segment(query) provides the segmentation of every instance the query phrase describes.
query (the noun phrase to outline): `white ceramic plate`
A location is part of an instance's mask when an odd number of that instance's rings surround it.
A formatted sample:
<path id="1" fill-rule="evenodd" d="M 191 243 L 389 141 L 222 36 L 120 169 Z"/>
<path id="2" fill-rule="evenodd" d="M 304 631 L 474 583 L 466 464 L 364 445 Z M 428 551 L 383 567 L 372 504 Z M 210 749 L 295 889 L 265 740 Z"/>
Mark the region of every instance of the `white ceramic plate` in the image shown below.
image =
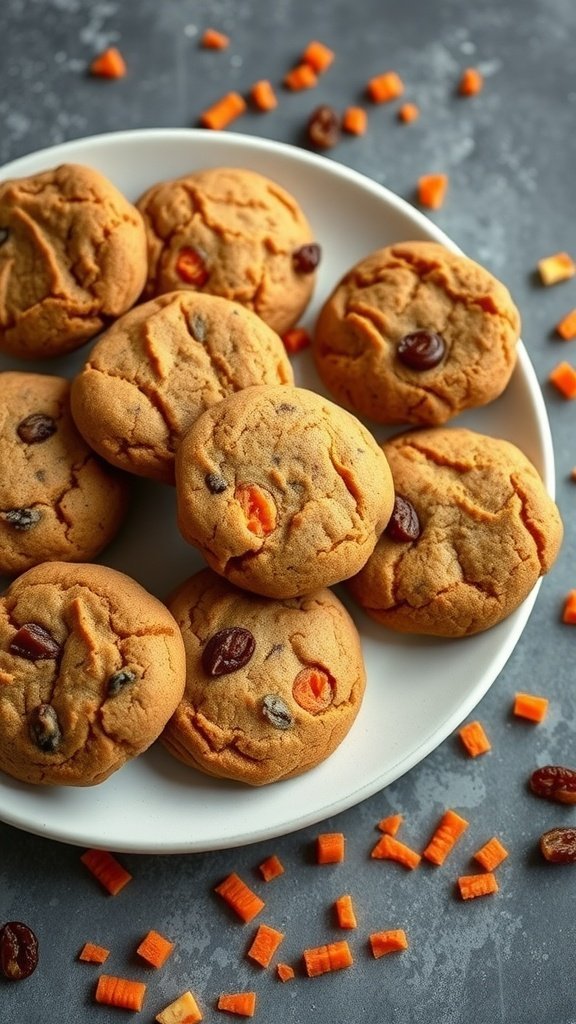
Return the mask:
<path id="1" fill-rule="evenodd" d="M 368 686 L 362 709 L 347 739 L 327 761 L 299 778 L 257 789 L 210 778 L 180 764 L 157 745 L 97 787 L 86 789 L 31 787 L 0 775 L 0 819 L 23 829 L 70 843 L 122 851 L 170 853 L 233 847 L 280 835 L 319 821 L 367 798 L 416 765 L 459 725 L 491 686 L 514 648 L 527 621 L 536 596 L 537 587 L 523 605 L 504 622 L 480 636 L 455 641 L 408 637 L 386 631 L 349 606 L 360 630 L 368 672 Z M 457 252 L 457 247 L 426 217 L 378 184 L 334 162 L 282 144 L 236 134 L 195 131 L 150 130 L 121 133 L 72 142 L 25 157 L 3 168 L 0 177 L 24 176 L 66 162 L 79 162 L 101 170 L 133 201 L 151 184 L 207 166 L 237 166 L 255 169 L 286 187 L 302 203 L 324 253 L 317 290 L 305 322 L 311 325 L 322 302 L 345 270 L 370 251 L 395 241 L 418 239 L 438 240 Z M 202 565 L 200 558 L 180 538 L 175 524 L 173 489 L 138 480 L 129 523 L 100 560 L 131 575 L 160 598 Z M 459 418 L 459 422 L 485 433 L 507 438 L 523 449 L 540 470 L 551 494 L 554 486 L 553 456 L 549 428 L 541 392 L 522 343 L 517 368 L 505 394 L 490 406 Z M 87 356 L 86 348 L 68 358 L 22 368 L 72 375 Z M 295 359 L 299 384 L 322 391 L 307 352 Z M 0 369 L 16 367 L 15 361 L 2 358 Z"/>

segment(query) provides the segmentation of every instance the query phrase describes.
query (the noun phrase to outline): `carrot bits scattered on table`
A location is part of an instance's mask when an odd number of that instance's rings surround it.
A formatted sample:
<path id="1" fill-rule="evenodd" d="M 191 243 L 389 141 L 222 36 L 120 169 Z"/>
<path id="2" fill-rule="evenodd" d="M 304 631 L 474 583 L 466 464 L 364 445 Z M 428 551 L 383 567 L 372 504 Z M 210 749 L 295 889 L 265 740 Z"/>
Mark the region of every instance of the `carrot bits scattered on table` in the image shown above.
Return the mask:
<path id="1" fill-rule="evenodd" d="M 147 988 L 146 984 L 135 980 L 122 978 L 104 974 L 99 977 L 96 988 L 95 995 L 96 1002 L 133 1011 L 141 1011 Z"/>
<path id="2" fill-rule="evenodd" d="M 461 898 L 465 900 L 491 894 L 497 892 L 499 887 L 496 878 L 492 872 L 486 872 L 481 874 L 461 876 L 457 879 L 457 883 Z"/>
<path id="3" fill-rule="evenodd" d="M 509 856 L 508 852 L 498 838 L 494 836 L 477 851 L 473 855 L 474 859 L 487 871 L 493 871 Z"/>
<path id="4" fill-rule="evenodd" d="M 187 991 L 163 1009 L 155 1018 L 158 1024 L 198 1024 L 202 1021 L 203 1016 L 191 991 Z"/>
<path id="5" fill-rule="evenodd" d="M 200 122 L 203 127 L 213 130 L 222 130 L 245 112 L 246 108 L 246 103 L 242 96 L 236 91 L 230 91 L 223 96 L 207 109 L 203 111 L 200 117 Z"/>
<path id="6" fill-rule="evenodd" d="M 408 942 L 406 934 L 403 929 L 397 929 L 373 933 L 369 937 L 369 941 L 374 958 L 379 958 L 390 953 L 404 950 L 408 948 Z"/>
<path id="7" fill-rule="evenodd" d="M 311 65 L 306 63 L 300 63 L 286 73 L 283 79 L 283 83 L 286 88 L 292 91 L 301 91 L 307 89 L 314 88 L 317 84 L 318 78 L 316 73 Z"/>
<path id="8" fill-rule="evenodd" d="M 515 716 L 527 719 L 536 723 L 541 723 L 546 716 L 548 709 L 549 703 L 548 699 L 541 696 L 533 695 L 522 692 L 516 693 L 513 708 L 513 713 Z"/>
<path id="9" fill-rule="evenodd" d="M 449 181 L 447 175 L 442 173 L 430 174 L 421 176 L 418 180 L 417 185 L 418 200 L 422 206 L 432 209 L 437 209 L 441 208 L 444 202 L 447 191 Z"/>
<path id="10" fill-rule="evenodd" d="M 365 134 L 367 129 L 367 113 L 364 108 L 355 106 L 348 106 L 345 111 L 342 118 L 342 129 L 349 134 L 360 136 Z"/>
<path id="11" fill-rule="evenodd" d="M 269 966 L 271 960 L 284 938 L 285 934 L 265 924 L 261 924 L 258 928 L 253 941 L 247 952 L 248 957 L 263 967 Z"/>
<path id="12" fill-rule="evenodd" d="M 317 74 L 321 74 L 328 69 L 334 60 L 335 54 L 328 46 L 316 40 L 312 40 L 307 45 L 302 55 L 301 62 L 310 65 Z"/>
<path id="13" fill-rule="evenodd" d="M 562 318 L 556 326 L 556 331 L 559 336 L 565 340 L 573 340 L 576 336 L 576 309 L 573 309 Z"/>
<path id="14" fill-rule="evenodd" d="M 259 865 L 259 870 L 265 882 L 270 881 L 283 874 L 285 869 L 277 855 L 272 855 Z"/>
<path id="15" fill-rule="evenodd" d="M 339 863 L 344 861 L 345 857 L 345 838 L 343 833 L 324 833 L 318 835 L 316 844 L 317 862 L 319 864 Z"/>
<path id="16" fill-rule="evenodd" d="M 565 252 L 559 252 L 542 259 L 538 262 L 538 271 L 543 285 L 548 286 L 565 281 L 573 277 L 576 272 L 576 265 L 570 255 Z"/>
<path id="17" fill-rule="evenodd" d="M 162 967 L 174 949 L 174 944 L 156 931 L 150 930 L 137 948 L 136 952 L 140 957 L 153 967 L 158 968 Z"/>
<path id="18" fill-rule="evenodd" d="M 475 95 L 482 91 L 484 83 L 483 77 L 480 71 L 476 68 L 466 68 L 463 72 L 459 82 L 458 89 L 459 95 L 468 97 Z"/>
<path id="19" fill-rule="evenodd" d="M 127 73 L 127 67 L 123 56 L 117 47 L 110 47 L 94 58 L 91 63 L 89 69 L 92 76 L 111 79 L 118 79 L 124 77 Z"/>
<path id="20" fill-rule="evenodd" d="M 350 894 L 344 894 L 336 899 L 334 906 L 336 913 L 337 923 L 340 928 L 347 929 L 354 929 L 358 926 L 352 902 L 352 898 Z"/>
<path id="21" fill-rule="evenodd" d="M 79 960 L 84 962 L 101 964 L 105 962 L 110 954 L 110 950 L 104 947 L 94 944 L 90 942 L 86 942 L 83 947 L 78 956 Z"/>
<path id="22" fill-rule="evenodd" d="M 252 1017 L 254 1014 L 256 1006 L 256 992 L 240 992 L 238 993 L 224 993 L 220 995 L 217 1004 L 218 1009 L 241 1016 Z"/>
<path id="23" fill-rule="evenodd" d="M 403 815 L 399 814 L 393 814 L 382 819 L 378 822 L 377 826 L 380 831 L 394 837 L 399 830 L 403 821 Z"/>
<path id="24" fill-rule="evenodd" d="M 397 116 L 400 121 L 407 124 L 416 121 L 420 115 L 420 109 L 415 103 L 409 102 L 403 104 L 399 107 Z"/>
<path id="25" fill-rule="evenodd" d="M 304 950 L 303 955 L 304 965 L 308 976 L 312 977 L 336 970 L 348 968 L 353 964 L 353 958 L 347 941 L 339 941 L 316 947 L 312 947 Z"/>
<path id="26" fill-rule="evenodd" d="M 569 624 L 576 624 L 576 590 L 572 590 L 566 595 L 562 616 L 562 622 Z"/>
<path id="27" fill-rule="evenodd" d="M 132 876 L 117 860 L 113 855 L 108 852 L 99 850 L 88 850 L 80 857 L 81 861 L 101 884 L 111 895 L 115 896 L 132 880 Z"/>
<path id="28" fill-rule="evenodd" d="M 568 362 L 563 361 L 556 366 L 549 374 L 549 380 L 566 399 L 572 399 L 576 398 L 576 370 Z"/>
<path id="29" fill-rule="evenodd" d="M 206 28 L 200 39 L 200 47 L 207 49 L 219 50 L 226 49 L 230 43 L 230 38 L 225 34 L 220 31 L 213 28 Z"/>
<path id="30" fill-rule="evenodd" d="M 469 826 L 469 822 L 449 808 L 443 815 L 428 844 L 423 852 L 423 856 L 432 863 L 438 866 L 442 865 L 460 837 Z"/>
<path id="31" fill-rule="evenodd" d="M 246 923 L 252 920 L 265 906 L 265 902 L 244 883 L 242 879 L 235 873 L 231 873 L 215 888 L 215 892 L 219 894 L 236 914 Z"/>
<path id="32" fill-rule="evenodd" d="M 473 721 L 467 723 L 459 729 L 459 734 L 460 740 L 470 757 L 476 757 L 491 750 L 491 744 L 482 725 L 479 721 Z"/>
<path id="33" fill-rule="evenodd" d="M 393 860 L 400 864 L 408 870 L 413 870 L 418 867 L 421 860 L 421 855 L 409 847 L 405 844 L 398 841 L 391 835 L 385 833 L 371 851 L 371 858 Z"/>
<path id="34" fill-rule="evenodd" d="M 278 963 L 276 968 L 278 977 L 282 982 L 286 982 L 295 978 L 295 972 L 293 968 L 288 964 L 284 963 Z"/>
<path id="35" fill-rule="evenodd" d="M 404 84 L 398 74 L 394 71 L 388 71 L 370 79 L 367 84 L 366 89 L 368 96 L 373 103 L 378 103 L 388 102 L 401 96 L 404 91 Z"/>
<path id="36" fill-rule="evenodd" d="M 256 109 L 262 112 L 267 112 L 277 107 L 278 101 L 276 94 L 269 80 L 263 79 L 255 82 L 251 87 L 249 93 L 251 101 Z"/>

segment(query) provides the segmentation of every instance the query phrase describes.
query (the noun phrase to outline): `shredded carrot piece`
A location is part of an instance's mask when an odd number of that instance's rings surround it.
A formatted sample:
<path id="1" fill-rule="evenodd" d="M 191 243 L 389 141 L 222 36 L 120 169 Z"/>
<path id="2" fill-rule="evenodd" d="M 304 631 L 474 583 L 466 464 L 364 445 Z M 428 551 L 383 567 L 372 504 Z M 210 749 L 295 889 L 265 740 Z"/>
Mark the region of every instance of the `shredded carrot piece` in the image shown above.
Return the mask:
<path id="1" fill-rule="evenodd" d="M 204 1018 L 191 991 L 186 991 L 177 999 L 164 1008 L 155 1018 L 158 1024 L 198 1024 Z"/>
<path id="2" fill-rule="evenodd" d="M 259 870 L 265 882 L 266 881 L 270 881 L 283 874 L 285 869 L 279 859 L 276 855 L 272 855 L 259 865 Z"/>
<path id="3" fill-rule="evenodd" d="M 546 698 L 525 693 L 520 692 L 516 694 L 513 708 L 513 712 L 516 716 L 528 719 L 536 723 L 541 723 L 546 716 L 549 704 L 549 700 Z"/>
<path id="4" fill-rule="evenodd" d="M 304 328 L 291 328 L 282 336 L 282 340 L 286 349 L 289 354 L 294 354 L 310 346 L 311 342 L 310 333 Z"/>
<path id="5" fill-rule="evenodd" d="M 576 398 L 576 371 L 568 362 L 561 362 L 549 373 L 549 381 L 562 393 L 565 398 L 570 399 Z"/>
<path id="6" fill-rule="evenodd" d="M 352 898 L 350 894 L 346 894 L 337 898 L 334 905 L 335 907 L 338 926 L 344 929 L 354 929 L 358 926 L 352 903 Z"/>
<path id="7" fill-rule="evenodd" d="M 493 872 L 486 872 L 481 874 L 461 876 L 457 879 L 458 888 L 462 899 L 469 899 L 494 893 L 498 891 L 498 884 Z"/>
<path id="8" fill-rule="evenodd" d="M 156 931 L 150 930 L 147 934 L 138 947 L 136 951 L 138 955 L 152 966 L 156 968 L 162 967 L 174 949 L 175 944 L 164 937 Z"/>
<path id="9" fill-rule="evenodd" d="M 317 864 L 339 863 L 344 861 L 345 855 L 345 838 L 343 833 L 324 833 L 317 836 Z"/>
<path id="10" fill-rule="evenodd" d="M 443 204 L 446 194 L 448 186 L 448 175 L 439 173 L 421 176 L 418 180 L 418 198 L 421 205 L 431 209 L 439 209 Z"/>
<path id="11" fill-rule="evenodd" d="M 565 340 L 573 340 L 576 336 L 576 309 L 573 309 L 562 318 L 556 326 L 556 333 Z"/>
<path id="12" fill-rule="evenodd" d="M 562 619 L 563 622 L 569 624 L 576 624 L 576 590 L 571 590 L 566 597 L 563 610 Z"/>
<path id="13" fill-rule="evenodd" d="M 459 729 L 459 736 L 461 741 L 470 757 L 476 757 L 491 750 L 491 744 L 482 725 L 479 721 L 473 721 L 467 723 Z"/>
<path id="14" fill-rule="evenodd" d="M 300 63 L 293 68 L 283 77 L 283 83 L 285 87 L 292 91 L 299 91 L 315 87 L 319 81 L 316 73 L 309 63 Z"/>
<path id="15" fill-rule="evenodd" d="M 377 825 L 379 830 L 391 836 L 395 836 L 397 833 L 403 821 L 403 815 L 399 814 L 395 814 L 386 817 L 380 820 Z"/>
<path id="16" fill-rule="evenodd" d="M 392 952 L 404 950 L 408 948 L 408 942 L 406 934 L 403 929 L 396 929 L 369 934 L 369 940 L 373 955 L 376 959 Z"/>
<path id="17" fill-rule="evenodd" d="M 99 977 L 96 988 L 95 995 L 96 1002 L 139 1012 L 142 1008 L 147 988 L 146 983 L 104 974 Z"/>
<path id="18" fill-rule="evenodd" d="M 400 842 L 390 835 L 385 833 L 380 839 L 371 851 L 371 857 L 375 859 L 384 859 L 396 861 L 407 869 L 412 870 L 418 867 L 421 860 L 421 855 L 406 845 Z"/>
<path id="19" fill-rule="evenodd" d="M 483 77 L 479 70 L 475 68 L 466 68 L 463 72 L 459 82 L 458 89 L 461 96 L 472 96 L 477 94 L 482 90 L 484 83 Z"/>
<path id="20" fill-rule="evenodd" d="M 86 942 L 83 947 L 78 956 L 78 959 L 84 962 L 96 963 L 100 964 L 105 962 L 110 954 L 110 950 L 104 947 L 88 942 Z"/>
<path id="21" fill-rule="evenodd" d="M 231 873 L 214 889 L 246 924 L 250 921 L 262 910 L 265 905 L 264 901 L 248 887 L 236 873 Z"/>
<path id="22" fill-rule="evenodd" d="M 487 871 L 494 871 L 509 855 L 508 851 L 503 845 L 497 837 L 492 837 L 489 841 L 482 846 L 477 852 L 473 854 L 474 859 Z"/>
<path id="23" fill-rule="evenodd" d="M 208 49 L 222 50 L 227 48 L 230 43 L 230 38 L 225 34 L 218 30 L 211 28 L 207 28 L 203 33 L 200 40 L 201 47 Z"/>
<path id="24" fill-rule="evenodd" d="M 278 100 L 275 92 L 269 80 L 259 80 L 252 85 L 249 94 L 252 102 L 257 109 L 263 112 L 273 110 L 278 104 Z"/>
<path id="25" fill-rule="evenodd" d="M 245 484 L 237 486 L 234 496 L 241 506 L 245 516 L 247 529 L 252 533 L 260 537 L 266 536 L 276 528 L 276 507 L 270 494 L 258 485 Z"/>
<path id="26" fill-rule="evenodd" d="M 450 809 L 444 813 L 427 846 L 423 852 L 423 856 L 428 860 L 438 866 L 442 865 L 460 837 L 469 826 L 469 822 Z"/>
<path id="27" fill-rule="evenodd" d="M 398 74 L 394 71 L 388 71 L 384 73 L 373 77 L 368 82 L 366 87 L 369 98 L 375 103 L 381 103 L 390 101 L 399 97 L 404 91 L 404 85 Z"/>
<path id="28" fill-rule="evenodd" d="M 256 992 L 241 992 L 239 993 L 222 993 L 218 999 L 217 1008 L 240 1016 L 251 1017 L 254 1015 L 256 1004 Z"/>
<path id="29" fill-rule="evenodd" d="M 303 955 L 305 968 L 309 977 L 317 976 L 324 973 L 349 967 L 353 964 L 353 958 L 347 941 L 340 941 L 317 947 L 305 949 Z"/>
<path id="30" fill-rule="evenodd" d="M 304 51 L 301 59 L 303 63 L 310 65 L 317 74 L 320 74 L 327 70 L 334 60 L 335 54 L 329 47 L 318 41 L 314 40 L 309 42 Z"/>
<path id="31" fill-rule="evenodd" d="M 298 705 L 311 714 L 315 715 L 325 711 L 333 701 L 333 688 L 328 674 L 320 669 L 308 667 L 301 670 L 295 678 L 292 689 L 294 699 Z"/>
<path id="32" fill-rule="evenodd" d="M 416 104 L 409 102 L 402 104 L 398 110 L 398 119 L 404 123 L 410 123 L 416 121 L 420 115 L 420 109 Z"/>
<path id="33" fill-rule="evenodd" d="M 263 967 L 269 966 L 273 956 L 284 938 L 285 934 L 265 924 L 261 924 L 258 928 L 253 941 L 247 952 L 247 956 L 259 964 Z"/>
<path id="34" fill-rule="evenodd" d="M 96 850 L 88 850 L 80 857 L 81 861 L 109 893 L 115 897 L 132 879 L 132 875 L 126 870 L 122 866 L 110 852 Z"/>
<path id="35" fill-rule="evenodd" d="M 124 58 L 119 50 L 115 47 L 110 47 L 93 59 L 90 65 L 90 74 L 97 77 L 112 79 L 118 79 L 124 77 L 127 73 L 127 67 Z"/>
<path id="36" fill-rule="evenodd" d="M 366 134 L 368 119 L 366 109 L 355 106 L 350 106 L 345 111 L 342 120 L 342 129 L 350 134 L 360 136 Z"/>
<path id="37" fill-rule="evenodd" d="M 546 287 L 566 280 L 572 277 L 576 272 L 576 265 L 570 255 L 565 252 L 559 252 L 548 257 L 541 259 L 538 263 L 538 269 L 542 282 Z"/>
<path id="38" fill-rule="evenodd" d="M 289 965 L 284 963 L 279 963 L 277 966 L 277 974 L 280 980 L 284 982 L 291 980 L 295 977 L 295 972 L 293 968 Z"/>
<path id="39" fill-rule="evenodd" d="M 221 130 L 225 128 L 233 121 L 243 114 L 246 109 L 246 102 L 240 94 L 234 91 L 230 91 L 201 113 L 200 118 L 200 122 L 202 126 L 212 130 Z"/>

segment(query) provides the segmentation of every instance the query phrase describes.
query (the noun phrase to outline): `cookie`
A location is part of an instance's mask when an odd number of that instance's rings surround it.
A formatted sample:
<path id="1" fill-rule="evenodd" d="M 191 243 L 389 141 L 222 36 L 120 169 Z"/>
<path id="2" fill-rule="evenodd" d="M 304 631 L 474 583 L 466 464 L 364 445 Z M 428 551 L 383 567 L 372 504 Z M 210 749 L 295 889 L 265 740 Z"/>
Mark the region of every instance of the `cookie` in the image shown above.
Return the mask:
<path id="1" fill-rule="evenodd" d="M 439 428 L 407 432 L 382 444 L 398 491 L 394 513 L 374 552 L 361 572 L 347 583 L 353 596 L 373 618 L 394 630 L 456 638 L 486 630 L 508 616 L 526 598 L 538 580 L 554 564 L 562 539 L 562 523 L 557 509 L 536 470 L 524 454 L 512 443 L 459 428 Z"/>
<path id="2" fill-rule="evenodd" d="M 293 383 L 293 372 L 280 338 L 252 312 L 222 297 L 180 290 L 147 302 L 123 316 L 97 341 L 82 372 L 74 379 L 72 390 L 72 410 L 77 425 L 87 442 L 109 462 L 130 472 L 170 483 L 174 483 L 174 454 L 181 437 L 202 412 L 231 393 L 251 385 Z"/>
<path id="3" fill-rule="evenodd" d="M 149 268 L 146 295 L 150 297 L 181 288 L 190 288 L 222 296 L 240 303 L 253 311 L 280 335 L 295 324 L 306 307 L 312 294 L 320 251 L 308 222 L 298 202 L 281 186 L 260 174 L 246 169 L 212 168 L 153 186 L 136 203 L 147 226 Z"/>
<path id="4" fill-rule="evenodd" d="M 353 575 L 364 565 L 388 519 L 393 505 L 393 486 L 386 458 L 373 437 L 355 417 L 317 394 L 300 388 L 257 386 L 232 395 L 202 414 L 185 436 L 176 455 L 176 478 L 179 527 L 185 539 L 200 549 L 210 567 L 240 587 L 265 596 L 283 598 L 305 594 Z"/>
<path id="5" fill-rule="evenodd" d="M 127 311 L 138 298 L 146 280 L 146 237 L 141 215 L 105 177 L 96 171 L 79 165 L 66 164 L 26 178 L 0 182 L 0 275 L 2 299 L 0 306 L 0 350 L 21 358 L 40 358 L 63 354 L 75 349 L 94 336 L 113 319 Z"/>
<path id="6" fill-rule="evenodd" d="M 185 681 L 185 654 L 181 632 L 167 608 L 128 576 L 102 565 L 57 563 L 40 564 L 18 578 L 0 600 L 0 770 L 27 783 L 84 786 L 98 784 L 155 741 L 182 698 Z"/>
<path id="7" fill-rule="evenodd" d="M 432 242 L 407 242 L 383 248 L 362 260 L 344 276 L 322 308 L 314 331 L 313 352 L 319 374 L 337 400 L 357 413 L 383 424 L 441 425 L 467 408 L 485 405 L 498 397 L 507 385 L 515 365 L 521 319 L 507 289 L 487 271 L 469 259 Z"/>
<path id="8" fill-rule="evenodd" d="M 113 539 L 123 520 L 128 504 L 128 480 L 102 462 L 86 444 L 74 425 L 70 409 L 70 382 L 64 378 L 31 373 L 3 372 L 0 376 L 0 458 L 4 471 L 0 478 L 0 573 L 17 574 L 43 561 L 90 561 Z"/>
<path id="9" fill-rule="evenodd" d="M 169 606 L 182 631 L 186 650 L 187 676 L 185 695 L 160 738 L 170 753 L 182 761 L 209 774 L 259 786 L 303 773 L 327 758 L 345 738 L 360 708 L 365 686 L 365 671 L 358 633 L 345 608 L 332 592 L 323 588 L 304 598 L 276 601 L 254 596 L 234 587 L 207 569 L 185 582 L 169 601 Z"/>

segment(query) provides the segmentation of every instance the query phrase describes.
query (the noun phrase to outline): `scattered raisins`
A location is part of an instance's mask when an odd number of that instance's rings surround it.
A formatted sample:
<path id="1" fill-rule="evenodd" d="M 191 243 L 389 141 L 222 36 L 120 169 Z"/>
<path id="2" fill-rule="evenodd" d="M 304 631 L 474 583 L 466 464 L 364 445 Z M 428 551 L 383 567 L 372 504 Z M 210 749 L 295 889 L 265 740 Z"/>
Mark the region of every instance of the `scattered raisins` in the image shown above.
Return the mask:
<path id="1" fill-rule="evenodd" d="M 420 535 L 421 529 L 419 519 L 416 510 L 410 501 L 397 493 L 395 498 L 393 511 L 385 530 L 386 535 L 395 541 L 404 542 L 408 542 L 416 540 Z"/>
<path id="2" fill-rule="evenodd" d="M 566 804 L 576 804 L 576 770 L 560 766 L 547 765 L 535 770 L 530 777 L 529 783 L 532 790 L 538 796 Z"/>
<path id="3" fill-rule="evenodd" d="M 319 265 L 321 258 L 321 248 L 319 244 L 315 243 L 307 243 L 295 250 L 292 255 L 293 265 L 297 273 L 306 274 L 313 273 Z"/>
<path id="4" fill-rule="evenodd" d="M 24 624 L 15 634 L 9 646 L 10 652 L 31 661 L 56 659 L 60 653 L 60 645 L 50 633 L 50 632 L 36 622 L 30 622 Z"/>
<path id="5" fill-rule="evenodd" d="M 118 671 L 109 677 L 107 687 L 108 696 L 115 696 L 127 685 L 133 682 L 136 678 L 136 673 L 129 669 L 123 669 Z"/>
<path id="6" fill-rule="evenodd" d="M 255 640 L 253 634 L 247 629 L 240 627 L 230 627 L 221 630 L 214 634 L 208 641 L 202 653 L 202 665 L 207 674 L 213 677 L 231 673 L 243 667 L 251 660 L 255 647 Z"/>
<path id="7" fill-rule="evenodd" d="M 42 413 L 33 413 L 20 421 L 16 429 L 19 437 L 22 441 L 28 444 L 34 444 L 43 442 L 52 436 L 57 431 L 57 425 L 55 420 L 49 415 Z"/>
<path id="8" fill-rule="evenodd" d="M 294 718 L 287 705 L 279 696 L 272 694 L 267 694 L 262 700 L 262 714 L 274 727 L 282 730 L 286 730 L 292 728 L 294 724 Z"/>
<path id="9" fill-rule="evenodd" d="M 331 148 L 338 143 L 340 136 L 340 118 L 338 114 L 331 106 L 325 104 L 316 108 L 309 117 L 307 128 L 307 137 L 310 144 L 316 148 L 325 149 Z"/>
<path id="10" fill-rule="evenodd" d="M 205 477 L 205 483 L 210 492 L 214 494 L 219 494 L 226 490 L 228 486 L 227 482 L 224 477 L 219 474 L 210 472 Z"/>
<path id="11" fill-rule="evenodd" d="M 36 968 L 38 963 L 38 941 L 33 931 L 26 925 L 20 922 L 9 922 L 0 927 L 0 969 L 5 978 L 12 981 L 22 980 L 30 976 Z"/>
<path id="12" fill-rule="evenodd" d="M 41 750 L 46 753 L 53 753 L 58 749 L 62 740 L 62 733 L 55 709 L 49 703 L 43 703 L 34 708 L 29 715 L 29 728 L 32 739 Z"/>
<path id="13" fill-rule="evenodd" d="M 27 531 L 36 525 L 42 519 L 42 514 L 39 510 L 31 508 L 13 508 L 15 509 L 4 510 L 0 512 L 0 517 L 9 525 L 19 531 Z"/>
<path id="14" fill-rule="evenodd" d="M 540 847 L 542 854 L 547 861 L 558 863 L 576 863 L 576 828 L 572 827 L 556 827 L 543 834 L 540 839 Z"/>
<path id="15" fill-rule="evenodd" d="M 180 250 L 176 263 L 176 271 L 181 280 L 185 283 L 192 285 L 197 288 L 202 288 L 206 283 L 209 277 L 209 272 L 202 256 L 195 248 L 187 247 Z"/>
<path id="16" fill-rule="evenodd" d="M 400 361 L 410 368 L 419 371 L 425 371 L 438 365 L 444 357 L 446 352 L 446 345 L 442 336 L 430 330 L 423 329 L 408 334 L 401 338 L 397 344 L 396 352 Z"/>

